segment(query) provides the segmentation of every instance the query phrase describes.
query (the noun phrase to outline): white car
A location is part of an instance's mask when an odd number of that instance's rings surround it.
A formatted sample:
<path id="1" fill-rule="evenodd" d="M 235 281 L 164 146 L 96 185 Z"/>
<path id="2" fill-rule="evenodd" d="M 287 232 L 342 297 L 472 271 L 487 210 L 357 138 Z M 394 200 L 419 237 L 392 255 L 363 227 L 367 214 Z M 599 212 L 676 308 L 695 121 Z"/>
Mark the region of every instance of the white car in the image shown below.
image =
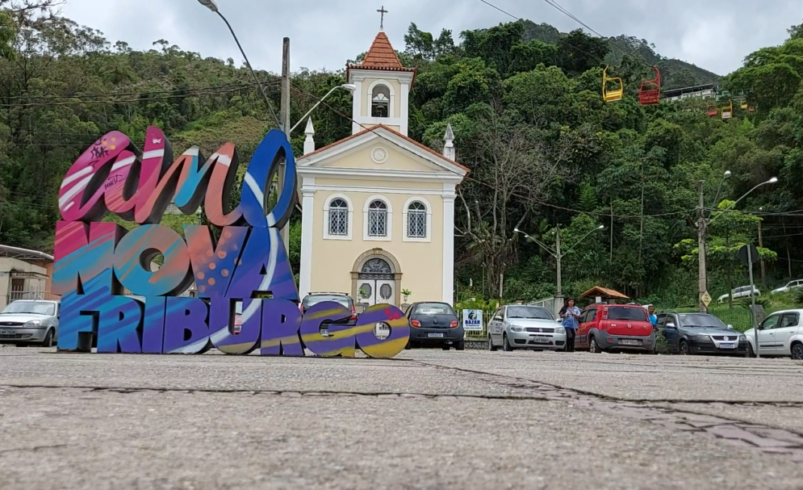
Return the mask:
<path id="1" fill-rule="evenodd" d="M 0 344 L 14 344 L 21 346 L 35 344 L 47 347 L 52 347 L 58 338 L 59 310 L 61 304 L 57 301 L 33 300 L 17 300 L 7 305 L 0 314 Z"/>
<path id="2" fill-rule="evenodd" d="M 566 333 L 565 329 L 546 308 L 537 306 L 519 305 L 509 305 L 501 308 L 492 316 L 488 325 L 489 349 L 495 352 L 500 345 L 505 351 L 511 351 L 515 349 L 564 350 L 566 346 Z"/>
<path id="3" fill-rule="evenodd" d="M 803 361 L 803 326 L 801 326 L 801 318 L 803 314 L 803 309 L 774 312 L 764 319 L 758 327 L 758 337 L 759 355 L 764 356 L 784 356 Z M 754 329 L 743 332 L 749 343 L 750 356 L 756 353 L 756 333 Z"/>
<path id="4" fill-rule="evenodd" d="M 741 286 L 743 287 L 734 288 L 731 293 L 733 297 L 733 299 L 748 298 L 750 297 L 751 286 Z M 717 299 L 718 303 L 723 303 L 728 300 L 729 294 L 724 294 Z M 760 290 L 753 285 L 753 295 L 760 296 L 761 294 Z"/>
<path id="5" fill-rule="evenodd" d="M 798 288 L 803 287 L 803 280 L 796 280 L 789 282 L 786 286 L 771 291 L 771 294 L 775 294 L 786 293 L 794 289 Z"/>

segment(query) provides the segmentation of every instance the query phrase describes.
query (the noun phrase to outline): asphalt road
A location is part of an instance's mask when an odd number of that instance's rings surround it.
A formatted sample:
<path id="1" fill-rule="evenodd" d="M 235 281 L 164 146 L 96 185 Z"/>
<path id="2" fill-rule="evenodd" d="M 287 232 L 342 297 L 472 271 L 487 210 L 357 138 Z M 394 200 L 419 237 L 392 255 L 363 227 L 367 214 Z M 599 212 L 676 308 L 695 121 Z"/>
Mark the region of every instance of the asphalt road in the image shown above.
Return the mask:
<path id="1" fill-rule="evenodd" d="M 140 356 L 55 353 L 47 349 L 0 347 L 0 489 L 69 489 L 342 488 L 803 488 L 803 363 L 785 359 L 771 360 L 593 354 L 420 350 L 406 351 L 393 360 L 195 356 Z"/>

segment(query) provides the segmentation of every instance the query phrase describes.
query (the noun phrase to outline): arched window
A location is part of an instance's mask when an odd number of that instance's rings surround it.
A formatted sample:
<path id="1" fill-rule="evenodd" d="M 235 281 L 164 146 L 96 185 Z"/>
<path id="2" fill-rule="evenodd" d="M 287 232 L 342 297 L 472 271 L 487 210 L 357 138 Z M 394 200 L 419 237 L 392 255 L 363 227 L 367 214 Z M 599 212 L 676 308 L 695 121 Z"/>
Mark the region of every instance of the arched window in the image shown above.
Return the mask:
<path id="1" fill-rule="evenodd" d="M 388 209 L 386 204 L 380 200 L 375 200 L 371 202 L 368 211 L 368 237 L 386 237 L 388 229 Z"/>
<path id="2" fill-rule="evenodd" d="M 348 236 L 349 221 L 348 216 L 349 216 L 348 205 L 343 199 L 338 198 L 331 201 L 329 205 L 328 235 L 332 236 Z"/>
<path id="3" fill-rule="evenodd" d="M 329 196 L 324 203 L 322 224 L 323 232 L 323 238 L 329 240 L 352 240 L 353 214 L 353 208 L 350 199 L 344 195 L 338 194 Z"/>
<path id="4" fill-rule="evenodd" d="M 390 90 L 387 86 L 380 84 L 374 87 L 371 95 L 372 99 L 371 104 L 371 117 L 384 118 L 389 117 Z"/>
<path id="5" fill-rule="evenodd" d="M 410 238 L 427 238 L 427 208 L 422 202 L 416 201 L 408 205 L 407 214 L 407 236 Z"/>

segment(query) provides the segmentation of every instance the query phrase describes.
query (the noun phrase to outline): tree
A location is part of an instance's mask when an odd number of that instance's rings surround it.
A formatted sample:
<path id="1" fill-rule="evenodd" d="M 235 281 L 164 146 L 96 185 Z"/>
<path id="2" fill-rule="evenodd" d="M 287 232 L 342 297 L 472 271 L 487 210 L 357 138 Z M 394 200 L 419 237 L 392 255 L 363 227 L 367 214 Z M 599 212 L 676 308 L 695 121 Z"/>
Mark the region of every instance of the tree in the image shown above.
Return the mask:
<path id="1" fill-rule="evenodd" d="M 602 64 L 610 49 L 606 40 L 593 37 L 586 35 L 582 30 L 578 29 L 569 33 L 558 42 L 558 62 L 561 68 L 569 75 L 578 75 Z"/>
<path id="2" fill-rule="evenodd" d="M 733 306 L 732 291 L 734 287 L 733 276 L 733 269 L 744 271 L 745 267 L 741 265 L 737 258 L 738 251 L 747 244 L 755 242 L 758 223 L 762 221 L 760 217 L 733 209 L 734 201 L 724 200 L 717 206 L 718 210 L 711 214 L 706 247 L 706 261 L 709 267 L 724 270 L 727 276 L 727 285 L 729 297 L 729 308 Z M 684 262 L 693 263 L 697 261 L 699 249 L 694 240 L 686 239 L 675 245 L 675 249 L 683 254 L 681 258 Z M 777 259 L 777 253 L 767 248 L 758 247 L 759 256 L 763 260 L 771 262 Z"/>
<path id="3" fill-rule="evenodd" d="M 551 151 L 536 131 L 527 125 L 515 124 L 506 116 L 489 109 L 485 114 L 485 118 L 479 121 L 473 144 L 475 152 L 467 162 L 474 170 L 473 181 L 478 183 L 461 191 L 458 196 L 465 212 L 460 226 L 460 234 L 469 239 L 469 248 L 477 261 L 484 263 L 488 283 L 492 291 L 497 290 L 501 276 L 513 258 L 514 248 L 514 229 L 521 225 L 538 204 L 549 195 L 552 187 L 556 181 L 570 177 L 564 164 L 571 152 L 571 143 L 563 145 L 556 151 Z M 531 179 L 538 174 L 538 180 Z"/>

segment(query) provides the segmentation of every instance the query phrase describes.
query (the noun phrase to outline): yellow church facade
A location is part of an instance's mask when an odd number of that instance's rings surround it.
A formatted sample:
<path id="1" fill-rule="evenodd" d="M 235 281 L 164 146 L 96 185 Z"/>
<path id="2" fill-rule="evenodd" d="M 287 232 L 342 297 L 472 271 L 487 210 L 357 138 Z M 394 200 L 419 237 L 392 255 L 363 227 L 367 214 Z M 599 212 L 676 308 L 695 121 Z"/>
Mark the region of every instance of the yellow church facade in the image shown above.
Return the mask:
<path id="1" fill-rule="evenodd" d="M 441 301 L 452 304 L 454 295 L 454 229 L 456 189 L 469 170 L 455 161 L 454 137 L 450 128 L 446 130 L 444 152 L 437 152 L 407 137 L 410 92 L 416 72 L 402 66 L 384 32 L 380 32 L 361 64 L 348 66 L 348 83 L 355 87 L 353 94 L 353 135 L 323 148 L 315 149 L 313 122 L 308 121 L 304 155 L 297 160 L 302 202 L 302 243 L 299 288 L 302 297 L 314 292 L 338 292 L 350 294 L 357 303 L 402 305 L 404 289 L 413 292 L 409 301 Z"/>

